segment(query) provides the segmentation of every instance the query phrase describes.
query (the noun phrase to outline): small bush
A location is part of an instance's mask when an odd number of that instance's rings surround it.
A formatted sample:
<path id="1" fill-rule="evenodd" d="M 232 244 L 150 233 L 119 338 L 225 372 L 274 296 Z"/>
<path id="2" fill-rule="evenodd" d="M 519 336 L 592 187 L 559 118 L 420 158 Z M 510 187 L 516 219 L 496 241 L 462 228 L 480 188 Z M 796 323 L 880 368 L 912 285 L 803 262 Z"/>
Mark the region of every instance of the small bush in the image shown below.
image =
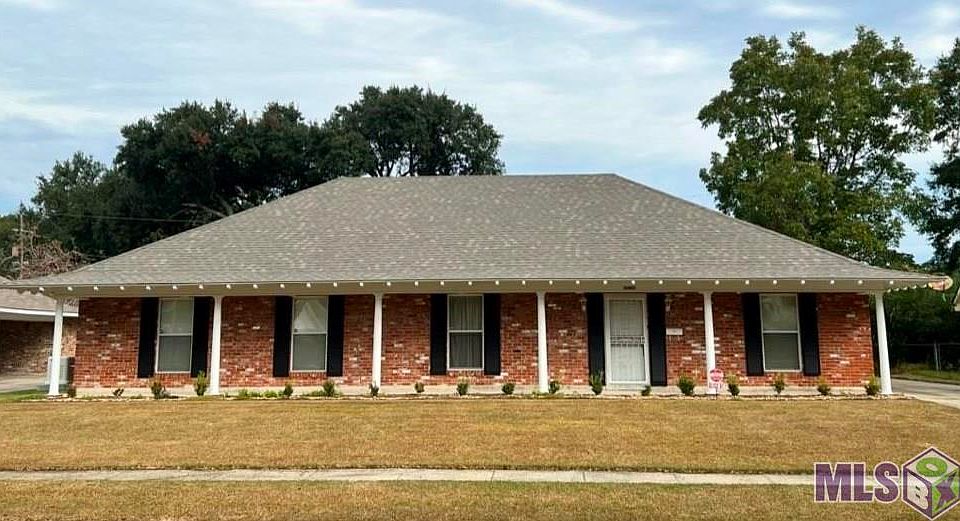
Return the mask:
<path id="1" fill-rule="evenodd" d="M 273 390 L 268 390 L 263 393 L 263 397 L 265 398 L 274 399 L 278 398 L 280 395 L 277 391 Z"/>
<path id="2" fill-rule="evenodd" d="M 515 384 L 512 382 L 506 382 L 502 385 L 501 389 L 503 394 L 506 395 L 511 395 L 514 393 L 515 389 Z"/>
<path id="3" fill-rule="evenodd" d="M 687 375 L 681 375 L 677 381 L 677 386 L 682 394 L 685 396 L 694 396 L 695 382 L 691 377 Z"/>
<path id="4" fill-rule="evenodd" d="M 66 389 L 66 394 L 68 398 L 76 398 L 77 394 L 77 390 L 75 386 L 73 385 L 69 385 Z"/>
<path id="5" fill-rule="evenodd" d="M 417 394 L 422 394 L 425 390 L 425 386 L 423 382 L 419 381 L 416 381 L 414 385 L 414 389 Z"/>
<path id="6" fill-rule="evenodd" d="M 197 396 L 201 397 L 205 395 L 209 387 L 209 379 L 204 371 L 199 371 L 193 385 L 195 392 Z"/>
<path id="7" fill-rule="evenodd" d="M 253 393 L 251 393 L 248 389 L 244 388 L 243 388 L 239 390 L 237 394 L 236 399 L 241 400 L 248 400 L 252 398 L 253 398 Z"/>
<path id="8" fill-rule="evenodd" d="M 369 386 L 369 395 L 372 397 L 376 397 L 379 395 L 380 387 L 371 383 Z"/>
<path id="9" fill-rule="evenodd" d="M 281 393 L 282 398 L 286 399 L 290 398 L 293 394 L 294 390 L 290 382 L 286 382 L 284 387 Z"/>
<path id="10" fill-rule="evenodd" d="M 150 390 L 152 395 L 155 400 L 163 399 L 169 397 L 169 393 L 167 391 L 165 387 L 160 380 L 155 378 L 151 381 L 150 386 Z"/>
<path id="11" fill-rule="evenodd" d="M 740 393 L 740 386 L 739 379 L 737 375 L 729 375 L 726 380 L 729 394 L 734 397 L 738 397 Z"/>
<path id="12" fill-rule="evenodd" d="M 339 394 L 336 388 L 336 383 L 330 379 L 326 379 L 322 384 L 322 390 L 323 396 L 328 397 L 335 397 Z"/>
<path id="13" fill-rule="evenodd" d="M 831 388 L 825 379 L 821 377 L 818 381 L 816 388 L 820 395 L 825 396 L 829 396 L 831 392 Z"/>
<path id="14" fill-rule="evenodd" d="M 641 389 L 641 396 L 650 396 L 652 391 L 652 390 L 651 386 L 647 385 Z"/>
<path id="15" fill-rule="evenodd" d="M 603 371 L 598 371 L 590 374 L 589 379 L 589 384 L 592 390 L 595 395 L 599 395 L 602 393 L 604 386 L 604 375 Z"/>
<path id="16" fill-rule="evenodd" d="M 554 395 L 558 393 L 561 388 L 561 383 L 557 380 L 553 379 L 548 382 L 548 392 L 550 395 Z"/>
<path id="17" fill-rule="evenodd" d="M 878 380 L 876 376 L 872 376 L 868 382 L 864 386 L 867 395 L 873 397 L 878 396 L 880 392 L 880 385 Z"/>
<path id="18" fill-rule="evenodd" d="M 319 389 L 304 393 L 300 396 L 306 397 L 313 398 L 323 397 L 323 393 L 322 389 Z"/>
<path id="19" fill-rule="evenodd" d="M 464 396 L 468 394 L 470 385 L 469 379 L 462 378 L 458 381 L 456 389 L 459 396 Z"/>
<path id="20" fill-rule="evenodd" d="M 117 388 L 112 391 L 112 395 L 116 398 L 121 398 L 124 392 L 124 388 L 122 386 Z"/>
<path id="21" fill-rule="evenodd" d="M 263 397 L 263 394 L 259 391 L 251 391 L 250 390 L 249 395 L 251 398 L 259 398 Z"/>
<path id="22" fill-rule="evenodd" d="M 775 376 L 771 386 L 775 391 L 777 396 L 780 396 L 787 386 L 784 375 L 781 373 L 777 373 Z"/>

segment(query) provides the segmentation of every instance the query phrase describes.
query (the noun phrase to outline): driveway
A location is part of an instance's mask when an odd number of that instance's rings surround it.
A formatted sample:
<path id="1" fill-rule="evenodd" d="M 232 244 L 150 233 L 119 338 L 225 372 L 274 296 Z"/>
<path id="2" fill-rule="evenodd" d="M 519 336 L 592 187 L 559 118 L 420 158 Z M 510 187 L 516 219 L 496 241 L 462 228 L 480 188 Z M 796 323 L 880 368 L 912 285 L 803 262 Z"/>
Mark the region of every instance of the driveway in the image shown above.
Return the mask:
<path id="1" fill-rule="evenodd" d="M 0 377 L 0 392 L 26 391 L 40 389 L 44 387 L 46 379 L 44 375 L 5 375 Z"/>
<path id="2" fill-rule="evenodd" d="M 893 379 L 893 390 L 915 398 L 936 403 L 952 407 L 960 408 L 960 385 L 943 384 L 897 379 Z"/>

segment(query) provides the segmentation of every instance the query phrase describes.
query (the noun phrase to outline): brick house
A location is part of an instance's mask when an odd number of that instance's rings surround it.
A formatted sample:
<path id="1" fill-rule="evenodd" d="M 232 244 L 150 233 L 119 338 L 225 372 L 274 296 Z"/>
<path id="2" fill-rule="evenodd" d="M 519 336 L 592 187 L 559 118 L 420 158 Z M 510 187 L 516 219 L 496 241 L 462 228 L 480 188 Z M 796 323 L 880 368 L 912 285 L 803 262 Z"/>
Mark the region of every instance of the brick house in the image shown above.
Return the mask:
<path id="1" fill-rule="evenodd" d="M 57 299 L 80 298 L 74 381 L 82 391 L 145 387 L 156 377 L 175 390 L 203 370 L 211 376 L 211 390 L 278 387 L 289 381 L 303 389 L 333 378 L 349 393 L 377 384 L 389 392 L 411 391 L 415 381 L 437 391 L 468 377 L 477 388 L 507 381 L 542 391 L 553 378 L 568 388 L 586 387 L 590 373 L 602 373 L 609 388 L 674 385 L 680 375 L 690 375 L 702 385 L 712 367 L 740 376 L 743 386 L 765 385 L 779 372 L 795 385 L 813 385 L 822 377 L 836 387 L 858 387 L 874 374 L 870 301 L 875 302 L 883 392 L 891 392 L 882 301 L 884 291 L 941 281 L 936 277 L 871 267 L 701 207 L 613 175 L 338 179 L 69 273 L 9 284 L 23 291 L 40 292 Z"/>
<path id="2" fill-rule="evenodd" d="M 46 296 L 23 293 L 10 289 L 0 289 L 0 376 L 13 375 L 46 375 L 48 357 L 50 356 L 53 336 L 56 300 Z M 71 303 L 65 307 L 62 347 L 62 357 L 73 357 L 76 336 L 77 306 Z M 9 281 L 0 276 L 0 281 Z"/>

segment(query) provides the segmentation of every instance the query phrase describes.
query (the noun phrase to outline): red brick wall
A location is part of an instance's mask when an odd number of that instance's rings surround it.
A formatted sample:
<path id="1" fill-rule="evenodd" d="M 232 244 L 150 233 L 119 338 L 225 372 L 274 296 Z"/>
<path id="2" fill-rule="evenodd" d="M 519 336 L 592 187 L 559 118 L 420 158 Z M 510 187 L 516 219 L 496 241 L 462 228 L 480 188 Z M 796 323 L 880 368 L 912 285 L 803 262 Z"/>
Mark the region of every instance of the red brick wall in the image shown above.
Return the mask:
<path id="1" fill-rule="evenodd" d="M 0 374 L 46 374 L 47 366 L 47 361 L 52 349 L 53 322 L 47 322 L 11 321 L 5 320 L 0 322 Z M 62 352 L 65 357 L 74 356 L 76 340 L 77 319 L 65 317 L 62 341 Z"/>
<path id="2" fill-rule="evenodd" d="M 869 299 L 866 295 L 850 294 L 818 294 L 818 316 L 821 374 L 832 386 L 859 386 L 873 375 L 873 362 Z M 697 293 L 667 295 L 667 328 L 684 328 L 683 336 L 667 336 L 668 384 L 673 386 L 680 375 L 685 374 L 695 377 L 700 383 L 705 383 L 705 360 L 703 314 L 703 296 Z M 746 368 L 741 295 L 733 293 L 713 294 L 714 330 L 716 338 L 717 364 L 727 375 L 738 374 L 742 385 L 767 385 L 772 382 L 775 373 L 769 373 L 761 377 L 746 377 Z M 815 385 L 820 377 L 807 377 L 799 373 L 783 373 L 789 385 Z"/>
<path id="3" fill-rule="evenodd" d="M 137 387 L 146 385 L 143 381 L 136 378 L 139 328 L 140 318 L 140 299 L 82 299 L 79 305 L 80 322 L 78 326 L 76 352 L 74 382 L 77 387 Z"/>

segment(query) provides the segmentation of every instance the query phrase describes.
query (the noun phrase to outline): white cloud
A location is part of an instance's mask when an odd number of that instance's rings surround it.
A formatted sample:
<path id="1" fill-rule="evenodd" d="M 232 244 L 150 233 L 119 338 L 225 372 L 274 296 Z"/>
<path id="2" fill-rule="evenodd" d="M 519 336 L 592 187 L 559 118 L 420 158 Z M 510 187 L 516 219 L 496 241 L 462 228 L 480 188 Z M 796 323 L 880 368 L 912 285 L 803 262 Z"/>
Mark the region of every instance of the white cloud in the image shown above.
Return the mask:
<path id="1" fill-rule="evenodd" d="M 90 127 L 108 125 L 115 126 L 131 121 L 136 118 L 130 112 L 118 111 L 104 111 L 82 106 L 62 103 L 52 101 L 42 94 L 33 92 L 29 93 L 0 87 L 0 121 L 18 119 L 30 121 L 60 131 L 76 131 Z"/>
<path id="2" fill-rule="evenodd" d="M 779 0 L 766 3 L 761 10 L 764 15 L 776 18 L 787 19 L 829 19 L 841 17 L 841 12 L 835 7 L 823 5 L 802 3 L 789 0 Z"/>
<path id="3" fill-rule="evenodd" d="M 566 2 L 562 0 L 508 0 L 508 3 L 516 6 L 532 8 L 550 16 L 578 25 L 590 32 L 618 32 L 633 31 L 642 25 L 639 21 L 610 15 L 596 10 Z"/>
<path id="4" fill-rule="evenodd" d="M 47 11 L 60 7 L 60 2 L 57 0 L 0 0 L 0 6 L 5 5 L 24 8 Z"/>
<path id="5" fill-rule="evenodd" d="M 940 29 L 947 28 L 960 23 L 960 8 L 954 5 L 944 4 L 940 3 L 932 6 L 926 10 L 925 15 L 926 20 L 932 27 Z"/>
<path id="6" fill-rule="evenodd" d="M 430 11 L 412 8 L 388 7 L 370 7 L 353 0 L 249 0 L 250 5 L 292 23 L 310 32 L 321 33 L 343 28 L 334 25 L 347 24 L 369 35 L 374 35 L 385 43 L 389 43 L 390 38 L 401 36 L 415 36 L 455 23 L 456 19 Z"/>

